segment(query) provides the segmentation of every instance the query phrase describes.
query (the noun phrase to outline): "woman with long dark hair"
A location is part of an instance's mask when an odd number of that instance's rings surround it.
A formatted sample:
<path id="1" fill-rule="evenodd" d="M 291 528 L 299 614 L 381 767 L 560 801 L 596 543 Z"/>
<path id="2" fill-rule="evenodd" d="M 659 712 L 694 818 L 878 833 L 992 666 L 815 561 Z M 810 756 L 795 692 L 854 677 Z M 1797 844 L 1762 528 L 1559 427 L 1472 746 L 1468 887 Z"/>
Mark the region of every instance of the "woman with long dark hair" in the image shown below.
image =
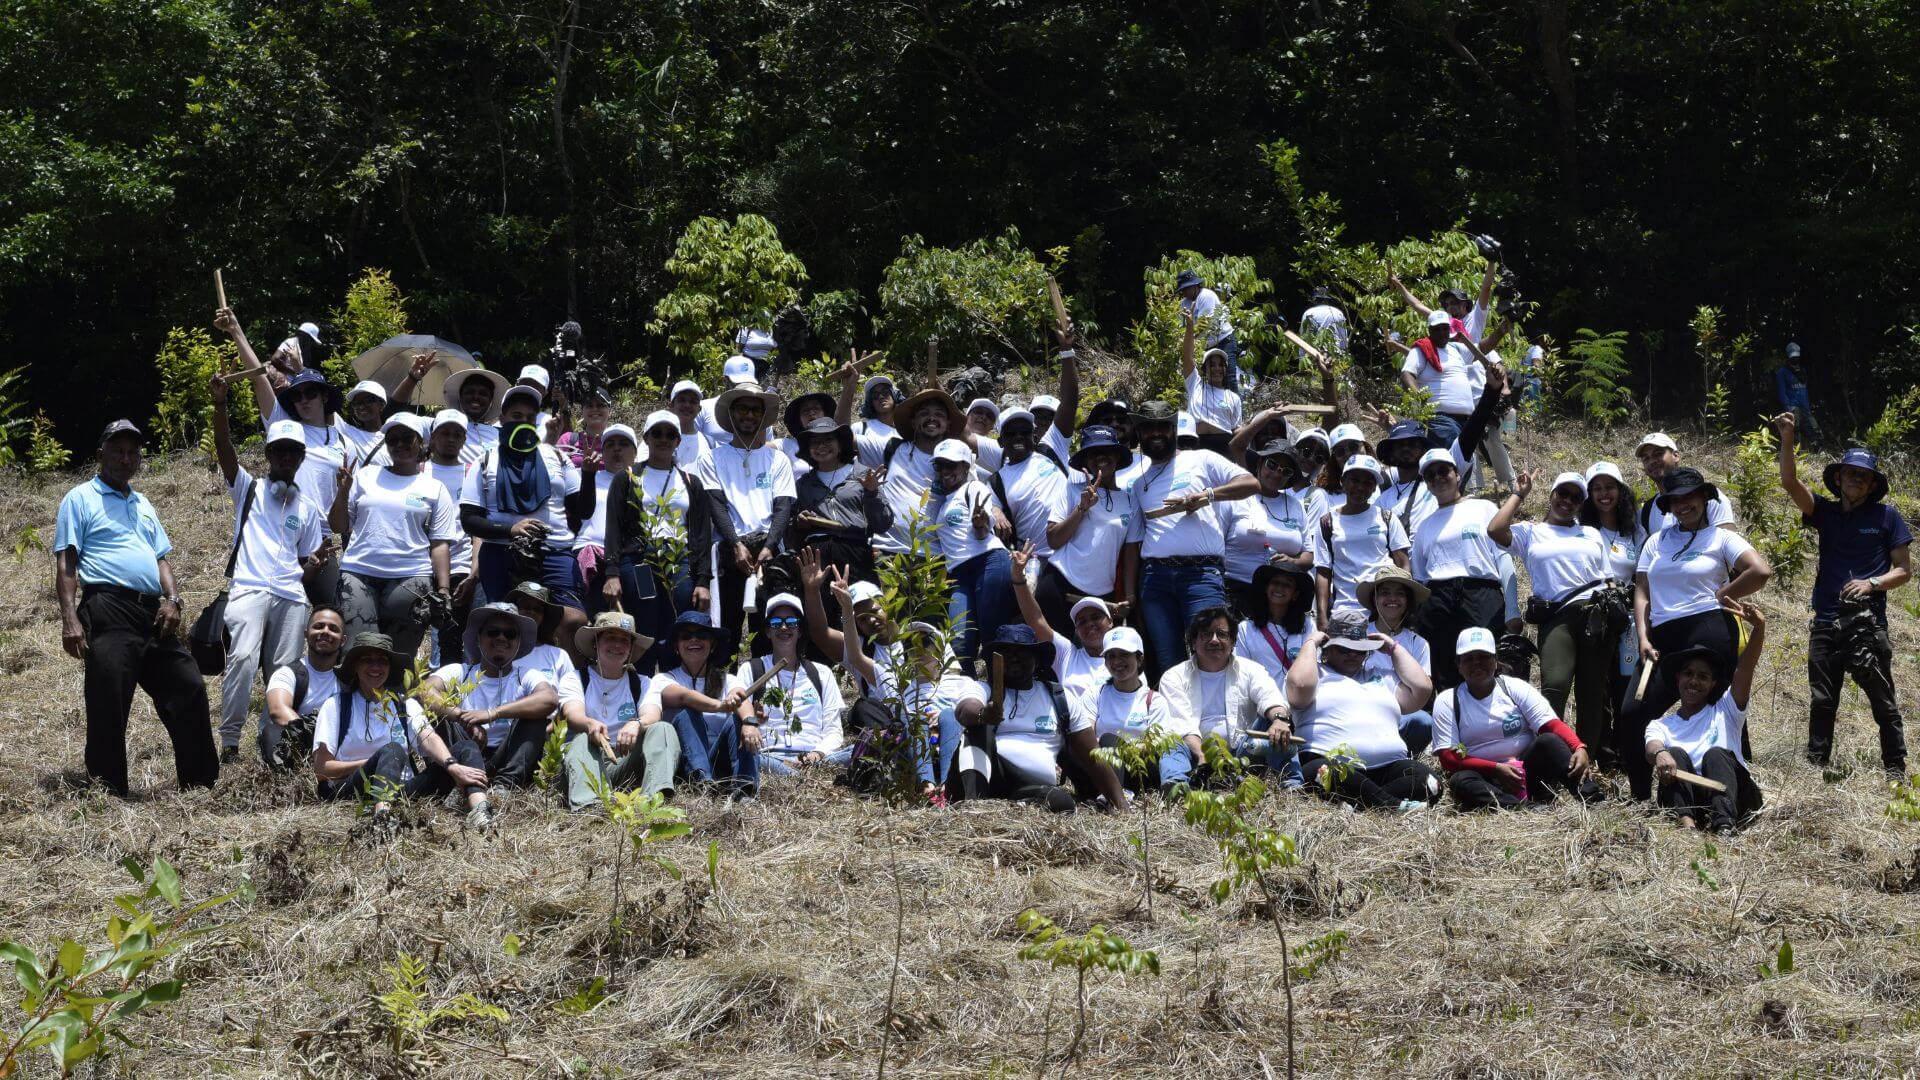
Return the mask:
<path id="1" fill-rule="evenodd" d="M 602 609 L 620 606 L 634 614 L 640 631 L 656 643 L 646 659 L 636 660 L 643 671 L 650 672 L 672 662 L 669 638 L 679 612 L 706 609 L 712 577 L 712 531 L 708 493 L 699 479 L 676 463 L 683 435 L 678 418 L 667 410 L 650 413 L 640 435 L 645 445 L 645 460 L 617 468 L 607 490 L 606 543 L 607 560 L 596 602 Z M 677 562 L 671 577 L 664 580 L 656 563 Z M 684 545 L 684 554 L 676 560 L 665 559 L 673 547 Z"/>

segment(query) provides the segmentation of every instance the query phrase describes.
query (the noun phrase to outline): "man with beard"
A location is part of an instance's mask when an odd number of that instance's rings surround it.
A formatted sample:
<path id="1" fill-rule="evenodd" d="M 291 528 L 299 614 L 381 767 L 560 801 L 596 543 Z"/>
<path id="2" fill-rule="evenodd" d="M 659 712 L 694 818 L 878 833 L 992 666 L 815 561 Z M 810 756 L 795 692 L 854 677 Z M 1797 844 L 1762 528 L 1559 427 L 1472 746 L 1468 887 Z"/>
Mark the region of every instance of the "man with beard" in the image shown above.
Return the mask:
<path id="1" fill-rule="evenodd" d="M 273 671 L 268 681 L 265 702 L 258 735 L 258 746 L 264 761 L 276 768 L 290 768 L 305 760 L 311 751 L 313 735 L 312 719 L 322 703 L 338 693 L 336 669 L 344 643 L 344 618 L 336 608 L 320 607 L 313 610 L 305 625 L 305 657 Z"/>
<path id="2" fill-rule="evenodd" d="M 1135 413 L 1135 426 L 1148 466 L 1129 489 L 1131 504 L 1127 540 L 1122 556 L 1123 584 L 1129 611 L 1139 612 L 1150 649 L 1149 664 L 1152 681 L 1185 658 L 1184 628 L 1200 611 L 1227 605 L 1224 563 L 1225 534 L 1213 503 L 1247 498 L 1259 491 L 1257 479 L 1212 450 L 1175 451 L 1175 410 L 1164 401 L 1148 401 Z M 1160 511 L 1151 521 L 1145 514 Z"/>
<path id="3" fill-rule="evenodd" d="M 742 627 L 746 582 L 779 553 L 797 492 L 791 458 L 780 447 L 766 444 L 763 434 L 766 417 L 780 409 L 780 398 L 752 383 L 739 383 L 720 396 L 715 405 L 716 415 L 729 442 L 715 444 L 694 471 L 711 500 L 711 520 L 722 551 L 718 566 L 720 626 L 731 628 Z"/>
<path id="4" fill-rule="evenodd" d="M 927 388 L 894 405 L 893 419 L 906 421 L 903 437 L 887 437 L 855 430 L 855 442 L 860 465 L 886 471 L 882 491 L 893 514 L 893 529 L 874 538 L 875 549 L 885 553 L 906 552 L 913 522 L 919 520 L 934 476 L 934 449 L 952 433 L 978 455 L 985 442 L 964 431 L 964 419 L 950 395 L 938 388 Z M 991 508 L 994 531 L 1004 534 L 1010 526 L 997 506 Z"/>

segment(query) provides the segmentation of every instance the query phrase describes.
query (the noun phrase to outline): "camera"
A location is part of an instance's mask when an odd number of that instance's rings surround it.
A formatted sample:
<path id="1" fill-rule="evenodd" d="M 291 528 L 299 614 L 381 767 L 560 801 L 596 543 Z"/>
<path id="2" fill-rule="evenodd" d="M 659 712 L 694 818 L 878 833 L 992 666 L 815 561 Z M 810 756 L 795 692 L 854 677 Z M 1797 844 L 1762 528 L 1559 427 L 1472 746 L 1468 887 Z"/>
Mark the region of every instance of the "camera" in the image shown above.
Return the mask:
<path id="1" fill-rule="evenodd" d="M 555 327 L 555 339 L 549 355 L 549 368 L 555 395 L 574 405 L 610 403 L 610 380 L 603 361 L 596 357 L 582 357 L 580 348 L 583 332 L 579 322 L 569 320 Z"/>
<path id="2" fill-rule="evenodd" d="M 1502 248 L 1500 242 L 1488 234 L 1479 234 L 1469 237 L 1482 257 L 1489 260 L 1497 260 L 1501 258 Z"/>

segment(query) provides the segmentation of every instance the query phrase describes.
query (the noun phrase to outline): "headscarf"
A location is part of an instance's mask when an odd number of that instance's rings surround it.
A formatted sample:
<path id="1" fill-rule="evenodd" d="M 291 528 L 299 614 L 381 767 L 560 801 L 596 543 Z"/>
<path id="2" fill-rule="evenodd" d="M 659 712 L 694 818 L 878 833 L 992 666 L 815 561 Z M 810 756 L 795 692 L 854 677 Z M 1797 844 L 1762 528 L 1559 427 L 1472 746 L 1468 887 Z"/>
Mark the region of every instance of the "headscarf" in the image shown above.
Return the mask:
<path id="1" fill-rule="evenodd" d="M 541 512 L 548 502 L 551 492 L 548 470 L 540 452 L 541 444 L 533 425 L 522 425 L 502 434 L 499 444 L 499 454 L 496 478 L 496 500 L 501 512 L 525 516 Z M 522 430 L 532 432 L 533 446 L 523 449 L 515 446 L 515 436 L 524 434 Z"/>

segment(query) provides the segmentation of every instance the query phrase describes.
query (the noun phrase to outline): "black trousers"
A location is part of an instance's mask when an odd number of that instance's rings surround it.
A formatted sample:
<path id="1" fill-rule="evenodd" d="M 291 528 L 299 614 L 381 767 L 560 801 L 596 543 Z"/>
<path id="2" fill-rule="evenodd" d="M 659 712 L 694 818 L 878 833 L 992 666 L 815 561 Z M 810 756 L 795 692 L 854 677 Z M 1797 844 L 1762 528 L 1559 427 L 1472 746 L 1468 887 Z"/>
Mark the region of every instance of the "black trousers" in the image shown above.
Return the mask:
<path id="1" fill-rule="evenodd" d="M 1669 746 L 1665 751 L 1673 757 L 1678 769 L 1718 781 L 1726 786 L 1726 792 L 1719 792 L 1684 781 L 1661 785 L 1658 796 L 1659 805 L 1678 816 L 1688 816 L 1716 831 L 1731 829 L 1756 813 L 1763 804 L 1762 793 L 1748 771 L 1728 749 L 1717 747 L 1710 750 L 1696 764 L 1685 751 Z"/>
<path id="2" fill-rule="evenodd" d="M 1536 737 L 1531 748 L 1520 758 L 1525 770 L 1527 798 L 1523 800 L 1474 769 L 1463 769 L 1450 775 L 1446 784 L 1455 802 L 1462 810 L 1513 809 L 1528 803 L 1545 804 L 1556 800 L 1555 787 L 1571 791 L 1570 774 L 1572 751 L 1569 745 L 1557 735 L 1549 733 Z"/>
<path id="3" fill-rule="evenodd" d="M 321 799 L 336 800 L 347 798 L 379 798 L 382 794 L 412 798 L 434 798 L 442 796 L 453 787 L 452 777 L 445 767 L 430 764 L 407 780 L 402 779 L 409 762 L 409 753 L 398 743 L 387 743 L 345 780 L 322 782 L 318 785 Z M 483 757 L 479 747 L 470 739 L 463 736 L 448 745 L 456 763 L 473 768 L 483 767 Z"/>
<path id="4" fill-rule="evenodd" d="M 1638 685 L 1638 675 L 1629 680 L 1627 694 L 1614 727 L 1616 757 L 1627 774 L 1634 798 L 1644 800 L 1652 797 L 1651 767 L 1645 755 L 1645 729 L 1649 723 L 1670 711 L 1678 699 L 1675 683 L 1678 668 L 1667 658 L 1694 645 L 1704 645 L 1718 652 L 1723 673 L 1730 675 L 1737 657 L 1737 632 L 1731 615 L 1722 609 L 1674 619 L 1649 628 L 1648 637 L 1662 656 L 1647 684 L 1645 694 L 1637 704 L 1630 700 L 1634 687 Z"/>
<path id="5" fill-rule="evenodd" d="M 543 755 L 550 726 L 548 718 L 515 721 L 500 744 L 476 748 L 483 755 L 484 765 L 492 783 L 509 788 L 524 789 L 532 786 L 536 769 Z"/>
<path id="6" fill-rule="evenodd" d="M 88 587 L 80 599 L 77 610 L 87 639 L 83 696 L 87 717 L 86 769 L 89 776 L 123 796 L 128 790 L 126 735 L 135 689 L 145 689 L 172 742 L 178 783 L 182 787 L 212 787 L 219 773 L 204 679 L 181 640 L 156 636 L 154 624 L 158 598 L 136 596 L 129 591 Z"/>
<path id="7" fill-rule="evenodd" d="M 982 726 L 965 729 L 962 745 L 983 750 L 990 756 L 991 777 L 956 762 L 955 774 L 948 788 L 949 797 L 956 800 L 973 801 L 995 799 L 1032 803 L 1055 813 L 1071 813 L 1077 808 L 1073 792 L 1061 785 L 1028 783 L 996 753 L 994 730 Z"/>
<path id="8" fill-rule="evenodd" d="M 721 540 L 715 572 L 718 595 L 720 625 L 738 635 L 757 633 L 761 625 L 761 617 L 757 612 L 750 621 L 744 618 L 744 591 L 749 575 L 741 573 L 735 562 L 731 546 Z M 765 533 L 738 538 L 745 545 L 750 555 L 756 558 L 765 546 Z M 757 603 L 763 605 L 770 596 L 762 595 L 757 598 Z"/>
<path id="9" fill-rule="evenodd" d="M 1866 695 L 1878 728 L 1883 767 L 1890 773 L 1904 773 L 1906 757 L 1902 715 L 1898 705 L 1891 673 L 1891 646 L 1886 628 L 1880 628 L 1874 638 L 1870 662 L 1863 663 L 1850 655 L 1840 640 L 1836 624 L 1816 624 L 1809 635 L 1808 670 L 1811 692 L 1807 749 L 1809 761 L 1825 766 L 1831 757 L 1838 706 L 1844 679 L 1849 674 Z"/>
<path id="10" fill-rule="evenodd" d="M 1072 605 L 1088 595 L 1074 585 L 1050 563 L 1046 563 L 1039 572 L 1033 590 L 1035 600 L 1042 612 L 1046 622 L 1053 632 L 1071 642 L 1079 642 L 1070 616 Z"/>
<path id="11" fill-rule="evenodd" d="M 1455 644 L 1460 632 L 1470 627 L 1484 627 L 1498 636 L 1504 628 L 1505 598 L 1500 581 L 1472 578 L 1453 578 L 1430 583 L 1430 598 L 1419 607 L 1415 617 L 1416 631 L 1428 642 L 1431 653 L 1433 682 L 1436 692 L 1451 688 L 1462 681 L 1456 663 Z"/>
<path id="12" fill-rule="evenodd" d="M 1430 804 L 1437 801 L 1441 785 L 1436 775 L 1424 764 L 1411 758 L 1394 761 L 1369 769 L 1353 766 L 1340 778 L 1336 772 L 1330 782 L 1322 784 L 1321 773 L 1335 765 L 1324 756 L 1310 752 L 1301 752 L 1300 762 L 1307 788 L 1324 797 L 1353 804 L 1366 808 L 1397 808 L 1402 802 L 1411 800 Z"/>

